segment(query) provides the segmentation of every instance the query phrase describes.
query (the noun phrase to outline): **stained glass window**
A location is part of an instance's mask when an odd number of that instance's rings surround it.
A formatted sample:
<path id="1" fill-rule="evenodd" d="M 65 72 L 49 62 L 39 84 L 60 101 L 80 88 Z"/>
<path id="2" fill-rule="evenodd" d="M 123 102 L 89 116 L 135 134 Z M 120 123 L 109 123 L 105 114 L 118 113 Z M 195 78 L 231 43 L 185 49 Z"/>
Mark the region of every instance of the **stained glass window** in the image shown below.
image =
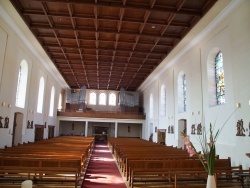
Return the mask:
<path id="1" fill-rule="evenodd" d="M 187 102 L 186 89 L 187 89 L 186 86 L 186 76 L 184 73 L 183 78 L 183 106 L 184 112 L 186 112 L 187 106 Z"/>
<path id="2" fill-rule="evenodd" d="M 215 60 L 215 71 L 216 87 L 216 93 L 217 103 L 218 105 L 226 103 L 225 102 L 225 89 L 224 74 L 223 61 L 223 57 L 221 52 L 220 52 L 216 55 Z"/>

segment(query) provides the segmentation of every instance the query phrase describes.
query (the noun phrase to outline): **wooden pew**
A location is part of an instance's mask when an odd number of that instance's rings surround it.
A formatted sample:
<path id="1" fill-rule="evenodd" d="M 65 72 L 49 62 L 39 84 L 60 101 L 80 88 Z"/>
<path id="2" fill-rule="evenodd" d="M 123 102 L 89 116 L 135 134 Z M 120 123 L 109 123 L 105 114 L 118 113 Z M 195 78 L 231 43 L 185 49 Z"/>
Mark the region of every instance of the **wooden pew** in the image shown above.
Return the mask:
<path id="1" fill-rule="evenodd" d="M 189 185 L 192 187 L 197 186 L 204 187 L 206 181 L 207 175 L 200 161 L 198 160 L 180 160 L 178 163 L 178 160 L 170 160 L 162 163 L 163 166 L 159 165 L 158 161 L 158 166 L 152 165 L 153 163 L 144 164 L 144 166 L 140 166 L 140 168 L 132 168 L 130 174 L 129 180 L 129 185 L 134 186 L 149 184 L 154 186 L 163 184 L 163 183 L 177 187 Z M 235 167 L 227 166 L 231 159 L 217 159 L 215 167 L 217 164 L 219 168 L 215 168 L 215 173 L 217 184 L 221 187 L 227 187 L 234 186 L 238 187 L 242 186 L 242 182 L 238 174 L 246 171 L 242 170 L 242 166 L 233 166 Z M 226 168 L 222 168 L 223 165 Z M 155 166 L 151 168 L 150 166 Z"/>
<path id="2" fill-rule="evenodd" d="M 78 137 L 65 137 L 63 138 L 60 137 L 51 139 L 39 141 L 39 142 L 25 144 L 13 147 L 0 150 L 0 183 L 5 182 L 10 182 L 21 181 L 27 179 L 31 179 L 34 183 L 49 182 L 73 182 L 75 187 L 78 185 L 80 178 L 83 174 L 83 169 L 92 150 L 93 146 L 94 138 Z M 4 185 L 0 184 L 0 187 Z"/>

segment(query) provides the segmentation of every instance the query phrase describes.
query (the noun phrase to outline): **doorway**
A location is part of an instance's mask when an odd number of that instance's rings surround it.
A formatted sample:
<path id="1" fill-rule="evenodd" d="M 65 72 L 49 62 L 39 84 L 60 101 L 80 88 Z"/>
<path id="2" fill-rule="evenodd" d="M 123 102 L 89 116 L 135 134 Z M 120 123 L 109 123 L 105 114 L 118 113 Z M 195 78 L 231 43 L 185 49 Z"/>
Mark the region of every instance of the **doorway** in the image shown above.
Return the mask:
<path id="1" fill-rule="evenodd" d="M 95 136 L 95 141 L 102 141 L 106 142 L 107 140 L 108 135 L 109 133 L 109 129 L 108 127 L 100 126 L 93 126 L 93 136 Z"/>
<path id="2" fill-rule="evenodd" d="M 165 145 L 166 133 L 166 129 L 158 129 L 158 143 L 161 144 Z"/>
<path id="3" fill-rule="evenodd" d="M 54 130 L 55 126 L 50 126 L 49 124 L 48 129 L 48 138 L 53 138 L 54 136 Z"/>
<path id="4" fill-rule="evenodd" d="M 187 131 L 187 120 L 185 119 L 180 119 L 178 122 L 178 128 L 179 132 L 178 137 L 178 145 L 179 149 L 180 147 L 184 149 L 184 143 L 182 141 L 182 136 L 180 132 L 184 132 L 186 135 Z"/>
<path id="5" fill-rule="evenodd" d="M 10 130 L 10 132 L 12 135 L 12 146 L 17 145 L 19 144 L 17 143 L 21 143 L 22 139 L 22 135 L 23 119 L 24 115 L 23 114 L 19 112 L 15 112 L 14 114 L 14 118 L 13 125 L 12 134 Z"/>
<path id="6" fill-rule="evenodd" d="M 43 140 L 44 132 L 44 127 L 46 126 L 42 125 L 35 125 L 35 141 Z"/>

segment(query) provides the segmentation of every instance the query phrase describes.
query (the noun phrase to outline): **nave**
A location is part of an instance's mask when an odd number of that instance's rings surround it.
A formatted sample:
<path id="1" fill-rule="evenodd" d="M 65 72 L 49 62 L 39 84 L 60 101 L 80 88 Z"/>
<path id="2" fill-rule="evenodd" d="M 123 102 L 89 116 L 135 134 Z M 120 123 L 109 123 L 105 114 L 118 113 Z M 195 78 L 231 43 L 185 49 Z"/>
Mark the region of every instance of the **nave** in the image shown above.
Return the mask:
<path id="1" fill-rule="evenodd" d="M 20 187 L 21 183 L 26 180 L 31 180 L 34 188 L 54 187 L 67 188 L 95 188 L 99 187 L 106 188 L 110 187 L 115 188 L 138 188 L 142 187 L 147 188 L 190 187 L 198 187 L 202 188 L 206 187 L 207 179 L 208 176 L 201 163 L 196 156 L 190 157 L 187 151 L 181 148 L 163 145 L 137 138 L 109 138 L 107 142 L 103 141 L 99 141 L 95 142 L 93 137 L 72 136 L 63 136 L 45 140 L 32 143 L 26 143 L 13 147 L 2 149 L 0 151 L 0 188 L 11 188 Z M 241 187 L 245 188 L 249 187 L 249 179 L 250 169 L 243 169 L 241 165 L 232 164 L 230 158 L 221 158 L 216 155 L 214 176 L 218 188 L 232 187 L 237 188 Z M 25 188 L 31 187 L 21 187 Z"/>

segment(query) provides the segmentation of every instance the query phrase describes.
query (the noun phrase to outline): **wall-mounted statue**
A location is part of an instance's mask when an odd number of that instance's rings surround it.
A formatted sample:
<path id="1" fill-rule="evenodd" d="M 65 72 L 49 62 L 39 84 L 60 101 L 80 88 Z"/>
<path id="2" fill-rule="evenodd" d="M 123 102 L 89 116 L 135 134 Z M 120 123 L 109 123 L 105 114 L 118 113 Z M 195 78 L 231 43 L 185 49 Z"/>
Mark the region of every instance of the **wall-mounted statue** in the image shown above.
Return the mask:
<path id="1" fill-rule="evenodd" d="M 192 124 L 191 129 L 191 134 L 195 134 L 195 133 L 196 127 L 195 129 L 195 124 Z"/>
<path id="2" fill-rule="evenodd" d="M 27 124 L 27 129 L 30 129 L 31 128 L 30 123 L 30 121 L 28 119 Z"/>
<path id="3" fill-rule="evenodd" d="M 170 131 L 172 135 L 174 132 L 174 126 L 172 125 L 170 129 L 172 129 Z"/>
<path id="4" fill-rule="evenodd" d="M 200 122 L 197 126 L 197 135 L 202 135 L 202 126 Z"/>
<path id="5" fill-rule="evenodd" d="M 4 128 L 8 128 L 9 126 L 9 118 L 7 117 L 5 117 L 4 122 Z"/>
<path id="6" fill-rule="evenodd" d="M 31 129 L 33 129 L 33 122 L 32 120 L 30 125 Z"/>
<path id="7" fill-rule="evenodd" d="M 3 128 L 3 124 L 2 121 L 3 117 L 1 115 L 0 118 L 0 128 Z"/>
<path id="8" fill-rule="evenodd" d="M 236 126 L 237 130 L 236 136 L 245 136 L 244 131 L 245 133 L 245 130 L 243 124 L 243 120 L 241 119 L 240 121 L 239 119 Z"/>
<path id="9" fill-rule="evenodd" d="M 249 137 L 250 135 L 250 121 L 249 123 Z"/>

